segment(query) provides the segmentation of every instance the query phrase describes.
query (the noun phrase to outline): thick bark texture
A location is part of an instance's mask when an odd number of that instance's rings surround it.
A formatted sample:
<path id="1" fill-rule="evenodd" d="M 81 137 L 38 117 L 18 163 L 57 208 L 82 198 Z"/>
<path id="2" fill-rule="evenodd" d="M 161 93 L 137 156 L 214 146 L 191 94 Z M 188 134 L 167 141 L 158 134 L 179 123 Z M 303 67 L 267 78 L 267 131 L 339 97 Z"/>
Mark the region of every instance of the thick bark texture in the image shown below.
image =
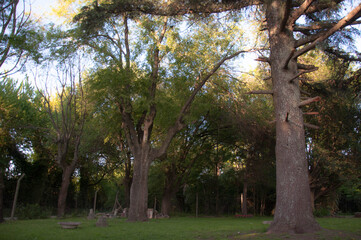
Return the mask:
<path id="1" fill-rule="evenodd" d="M 293 37 L 293 32 L 283 24 L 285 15 L 287 17 L 287 1 L 274 0 L 270 2 L 267 8 L 267 21 L 269 30 L 270 44 L 271 49 L 270 60 L 273 85 L 273 95 L 276 119 L 276 166 L 277 196 L 274 220 L 268 231 L 273 232 L 298 233 L 313 232 L 321 229 L 313 217 L 307 165 L 305 147 L 305 142 L 303 116 L 301 109 L 299 108 L 300 98 L 300 89 L 297 79 L 290 81 L 298 72 L 297 63 L 295 59 L 289 59 L 294 51 L 295 41 Z"/>
<path id="2" fill-rule="evenodd" d="M 132 166 L 130 152 L 127 153 L 127 158 L 125 164 L 125 174 L 123 182 L 124 186 L 125 196 L 125 206 L 123 207 L 129 208 L 130 204 L 130 191 L 132 183 Z"/>
<path id="3" fill-rule="evenodd" d="M 131 198 L 129 212 L 128 221 L 147 221 L 148 219 L 147 215 L 148 203 L 148 177 L 149 169 L 150 165 L 154 158 L 150 153 L 150 146 L 142 148 L 134 157 L 133 174 L 133 181 L 131 186 L 130 195 L 130 200 Z"/>
<path id="4" fill-rule="evenodd" d="M 71 178 L 72 172 L 73 174 L 74 169 L 71 169 L 71 167 L 68 167 L 63 170 L 61 187 L 60 187 L 58 199 L 58 204 L 57 215 L 59 219 L 65 215 L 66 203 L 67 196 Z"/>

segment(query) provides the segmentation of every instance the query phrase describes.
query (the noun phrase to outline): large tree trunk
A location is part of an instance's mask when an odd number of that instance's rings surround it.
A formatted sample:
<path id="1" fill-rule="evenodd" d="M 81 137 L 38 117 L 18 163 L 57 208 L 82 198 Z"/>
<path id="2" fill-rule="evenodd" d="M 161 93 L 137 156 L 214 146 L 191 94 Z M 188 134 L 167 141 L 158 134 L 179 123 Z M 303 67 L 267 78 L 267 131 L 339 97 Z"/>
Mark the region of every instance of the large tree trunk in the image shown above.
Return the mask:
<path id="1" fill-rule="evenodd" d="M 268 4 L 267 11 L 267 19 L 270 38 L 270 45 L 271 49 L 270 58 L 271 69 L 273 85 L 273 94 L 276 122 L 276 176 L 277 200 L 274 220 L 268 231 L 270 232 L 301 233 L 317 231 L 320 227 L 314 218 L 312 211 L 311 199 L 305 148 L 305 141 L 302 110 L 299 109 L 300 97 L 300 91 L 297 79 L 290 81 L 298 72 L 296 59 L 291 59 L 286 67 L 285 64 L 294 50 L 295 42 L 292 31 L 284 28 L 283 17 L 286 16 L 287 1 L 273 0 Z"/>
<path id="2" fill-rule="evenodd" d="M 175 182 L 176 178 L 175 174 L 176 174 L 174 170 L 172 170 L 176 167 L 172 164 L 170 168 L 172 168 L 166 174 L 166 182 L 163 193 L 162 197 L 161 208 L 161 213 L 164 215 L 168 216 L 170 215 L 171 207 L 171 201 L 174 196 L 176 191 L 174 186 L 176 185 Z"/>
<path id="3" fill-rule="evenodd" d="M 3 197 L 5 185 L 4 184 L 3 171 L 0 167 L 0 223 L 4 222 L 3 213 Z"/>
<path id="4" fill-rule="evenodd" d="M 134 158 L 133 173 L 133 179 L 130 192 L 130 205 L 128 217 L 128 221 L 147 221 L 148 219 L 147 215 L 148 203 L 148 174 L 150 165 L 153 160 L 152 156 L 150 156 L 150 147 L 142 148 L 140 153 L 135 154 Z"/>
<path id="5" fill-rule="evenodd" d="M 64 216 L 65 215 L 66 203 L 67 196 L 70 183 L 71 177 L 73 171 L 74 170 L 69 167 L 66 167 L 63 171 L 62 177 L 62 181 L 60 189 L 58 198 L 58 202 L 57 217 L 60 218 Z"/>

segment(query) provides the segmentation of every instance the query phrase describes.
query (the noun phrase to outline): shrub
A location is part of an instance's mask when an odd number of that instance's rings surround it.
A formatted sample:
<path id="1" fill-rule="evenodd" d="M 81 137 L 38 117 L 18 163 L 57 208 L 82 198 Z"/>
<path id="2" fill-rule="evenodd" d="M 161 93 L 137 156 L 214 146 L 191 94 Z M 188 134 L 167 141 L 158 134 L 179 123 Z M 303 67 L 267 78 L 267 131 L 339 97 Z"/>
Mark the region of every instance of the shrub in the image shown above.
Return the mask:
<path id="1" fill-rule="evenodd" d="M 16 210 L 16 216 L 20 219 L 35 219 L 46 218 L 50 216 L 51 214 L 51 210 L 44 208 L 41 207 L 37 204 L 27 204 L 25 205 L 19 205 Z"/>
<path id="2" fill-rule="evenodd" d="M 320 208 L 319 208 L 314 211 L 314 216 L 317 217 L 321 217 L 330 216 L 331 214 L 329 209 L 324 207 Z"/>

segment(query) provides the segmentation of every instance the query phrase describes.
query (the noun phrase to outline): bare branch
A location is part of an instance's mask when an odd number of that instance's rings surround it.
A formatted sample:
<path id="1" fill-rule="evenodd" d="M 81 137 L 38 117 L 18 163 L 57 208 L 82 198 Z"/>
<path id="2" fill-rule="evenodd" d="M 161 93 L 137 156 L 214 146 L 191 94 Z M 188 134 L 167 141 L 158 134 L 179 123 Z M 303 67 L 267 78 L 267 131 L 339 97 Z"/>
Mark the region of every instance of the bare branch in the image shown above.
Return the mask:
<path id="1" fill-rule="evenodd" d="M 317 67 L 313 65 L 309 65 L 298 63 L 297 64 L 298 69 L 311 70 L 316 69 L 314 68 L 318 68 Z"/>
<path id="2" fill-rule="evenodd" d="M 293 30 L 299 32 L 305 33 L 314 30 L 327 30 L 333 27 L 337 22 L 322 22 L 318 23 L 313 23 L 312 25 L 308 26 L 301 26 L 299 25 L 295 26 Z M 361 21 L 355 21 L 352 23 L 348 25 L 356 25 L 361 23 Z"/>
<path id="3" fill-rule="evenodd" d="M 319 112 L 305 112 L 302 114 L 307 115 L 319 115 Z"/>
<path id="4" fill-rule="evenodd" d="M 294 81 L 293 80 L 297 79 L 297 78 L 303 74 L 308 73 L 315 71 L 319 70 L 318 69 L 318 67 L 316 67 L 316 68 L 308 70 L 305 70 L 301 71 L 289 80 L 290 83 Z"/>
<path id="5" fill-rule="evenodd" d="M 306 123 L 304 123 L 304 125 L 305 127 L 318 130 L 320 127 L 312 124 Z"/>
<path id="6" fill-rule="evenodd" d="M 300 88 L 300 92 L 303 94 L 308 95 L 306 96 L 311 96 L 311 94 L 301 89 Z"/>
<path id="7" fill-rule="evenodd" d="M 248 94 L 269 94 L 273 95 L 273 91 L 271 90 L 254 90 L 256 91 L 252 91 L 245 93 Z"/>
<path id="8" fill-rule="evenodd" d="M 292 14 L 288 21 L 287 25 L 291 26 L 298 20 L 300 16 L 302 16 L 314 1 L 315 0 L 305 0 L 302 4 L 302 5 L 292 12 Z"/>
<path id="9" fill-rule="evenodd" d="M 259 57 L 255 59 L 257 61 L 270 63 L 270 59 L 266 57 Z"/>
<path id="10" fill-rule="evenodd" d="M 308 99 L 300 102 L 298 106 L 301 107 L 309 104 L 313 102 L 316 102 L 321 100 L 321 97 L 317 96 L 318 97 L 310 98 Z"/>
<path id="11" fill-rule="evenodd" d="M 361 12 L 361 4 L 360 4 L 355 8 L 329 30 L 320 36 L 318 38 L 308 45 L 304 47 L 298 51 L 294 54 L 294 58 L 296 58 L 311 50 L 316 47 L 317 44 L 323 41 L 332 35 L 337 31 L 348 25 L 353 23 L 360 14 Z"/>

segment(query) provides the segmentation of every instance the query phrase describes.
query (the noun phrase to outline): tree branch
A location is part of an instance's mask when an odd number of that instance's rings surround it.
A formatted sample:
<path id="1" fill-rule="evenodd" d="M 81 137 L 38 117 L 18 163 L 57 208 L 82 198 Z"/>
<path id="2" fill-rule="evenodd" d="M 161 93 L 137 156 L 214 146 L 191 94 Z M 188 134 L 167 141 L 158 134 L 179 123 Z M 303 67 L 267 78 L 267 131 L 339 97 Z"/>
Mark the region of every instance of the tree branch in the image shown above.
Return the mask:
<path id="1" fill-rule="evenodd" d="M 308 45 L 304 47 L 298 51 L 294 54 L 294 58 L 296 58 L 313 49 L 318 43 L 323 41 L 332 35 L 337 31 L 348 25 L 352 24 L 360 14 L 361 12 L 361 4 L 360 4 L 350 12 L 342 19 L 330 29 L 320 36 L 318 38 Z"/>
<path id="2" fill-rule="evenodd" d="M 292 80 L 294 80 L 303 74 L 308 73 L 315 71 L 319 70 L 318 69 L 318 67 L 308 70 L 305 70 L 301 71 L 289 80 L 290 83 L 294 81 Z"/>
<path id="3" fill-rule="evenodd" d="M 314 1 L 315 0 L 305 0 L 300 7 L 293 11 L 288 21 L 287 25 L 290 26 L 294 25 L 294 23 L 298 20 L 300 16 L 302 16 Z"/>
<path id="4" fill-rule="evenodd" d="M 245 93 L 248 94 L 269 94 L 273 95 L 273 91 L 271 90 L 254 90 L 256 91 L 252 91 Z"/>
<path id="5" fill-rule="evenodd" d="M 317 96 L 318 97 L 310 98 L 308 99 L 300 102 L 298 106 L 301 107 L 309 104 L 313 102 L 316 102 L 321 100 L 321 97 Z"/>
<path id="6" fill-rule="evenodd" d="M 306 123 L 304 123 L 304 126 L 309 128 L 318 130 L 320 127 L 312 124 Z"/>
<path id="7" fill-rule="evenodd" d="M 241 50 L 231 55 L 227 56 L 222 59 L 216 64 L 215 65 L 210 72 L 203 77 L 201 79 L 199 76 L 199 80 L 191 94 L 186 101 L 182 107 L 175 122 L 172 127 L 170 127 L 165 138 L 160 148 L 155 149 L 155 156 L 159 158 L 160 157 L 165 154 L 168 147 L 176 133 L 182 129 L 185 125 L 184 120 L 184 118 L 188 111 L 194 99 L 197 94 L 202 88 L 207 81 L 213 76 L 222 65 L 225 62 L 237 56 L 242 53 L 254 51 L 252 50 Z"/>

